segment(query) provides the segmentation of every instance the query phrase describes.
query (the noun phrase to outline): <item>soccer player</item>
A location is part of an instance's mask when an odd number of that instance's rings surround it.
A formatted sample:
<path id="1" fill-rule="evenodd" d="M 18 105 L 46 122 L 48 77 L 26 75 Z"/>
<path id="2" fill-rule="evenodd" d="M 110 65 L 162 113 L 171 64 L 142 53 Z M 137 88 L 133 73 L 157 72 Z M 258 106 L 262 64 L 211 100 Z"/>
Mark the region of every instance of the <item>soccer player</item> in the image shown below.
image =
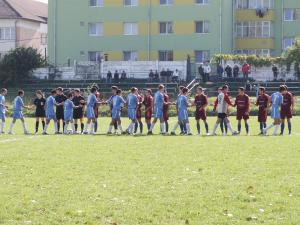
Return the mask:
<path id="1" fill-rule="evenodd" d="M 96 104 L 100 104 L 101 103 L 97 101 L 96 92 L 97 94 L 97 89 L 94 87 L 92 87 L 90 91 L 90 95 L 88 96 L 86 113 L 87 121 L 85 125 L 84 131 L 83 134 L 95 134 L 95 130 L 94 128 L 96 120 L 94 108 Z M 89 127 L 90 127 L 90 131 L 88 132 Z"/>
<path id="2" fill-rule="evenodd" d="M 162 134 L 164 135 L 165 133 L 165 125 L 163 115 L 163 108 L 166 103 L 165 104 L 164 97 L 164 90 L 165 88 L 163 84 L 159 85 L 158 90 L 155 94 L 154 97 L 154 118 L 150 128 L 148 132 L 148 135 L 152 135 L 153 134 L 153 130 L 158 119 L 160 120 L 160 129 Z"/>
<path id="3" fill-rule="evenodd" d="M 83 106 L 80 106 L 82 105 L 76 106 L 75 105 L 72 100 L 73 100 L 73 93 L 69 93 L 68 95 L 68 99 L 64 102 L 64 119 L 65 125 L 64 130 L 64 134 L 68 134 L 68 125 L 71 124 L 72 130 L 72 134 L 76 134 L 75 129 L 73 114 L 74 109 L 77 109 Z"/>
<path id="4" fill-rule="evenodd" d="M 134 132 L 136 135 L 138 127 L 139 125 L 140 130 L 140 134 L 144 133 L 143 132 L 142 114 L 142 106 L 143 102 L 143 98 L 140 94 L 138 89 L 137 92 L 138 104 L 137 108 L 136 113 L 136 116 L 137 120 L 135 124 Z"/>
<path id="5" fill-rule="evenodd" d="M 54 122 L 55 134 L 58 134 L 58 127 L 55 109 L 55 106 L 61 106 L 64 104 L 62 103 L 57 103 L 55 99 L 56 95 L 57 97 L 57 91 L 52 89 L 51 94 L 46 100 L 45 110 L 46 112 L 46 123 L 43 131 L 43 135 L 47 135 L 47 130 L 49 125 L 52 119 Z"/>
<path id="6" fill-rule="evenodd" d="M 283 94 L 285 93 L 286 89 L 282 84 L 279 88 L 279 91 L 271 95 L 271 117 L 274 121 L 272 124 L 263 129 L 263 134 L 266 135 L 268 130 L 274 127 L 274 130 L 273 135 L 276 136 L 281 123 L 281 119 L 280 110 L 281 106 L 283 103 Z"/>
<path id="7" fill-rule="evenodd" d="M 283 135 L 285 128 L 285 120 L 287 120 L 288 126 L 289 135 L 291 135 L 292 130 L 292 126 L 291 121 L 294 110 L 294 98 L 291 92 L 288 91 L 288 87 L 286 85 L 285 87 L 286 89 L 284 93 L 283 94 L 283 103 L 281 106 L 281 127 L 281 131 L 280 135 Z"/>
<path id="8" fill-rule="evenodd" d="M 237 109 L 237 113 L 236 118 L 238 121 L 238 134 L 242 133 L 241 132 L 241 121 L 243 118 L 244 122 L 247 135 L 249 135 L 249 126 L 248 121 L 250 113 L 250 98 L 246 93 L 245 95 L 245 91 L 244 87 L 240 87 L 238 90 L 238 94 L 236 97 L 234 105 Z"/>
<path id="9" fill-rule="evenodd" d="M 95 120 L 94 127 L 94 131 L 96 134 L 98 129 L 98 125 L 99 109 L 99 104 L 96 103 L 94 107 Z M 95 95 L 98 102 L 102 101 L 101 100 L 101 93 L 99 91 L 99 87 L 96 85 L 92 86 L 95 88 L 96 88 L 97 91 Z"/>
<path id="10" fill-rule="evenodd" d="M 131 121 L 131 122 L 127 130 L 131 136 L 133 133 L 133 129 L 135 125 L 136 121 L 137 123 L 136 114 L 137 107 L 139 103 L 139 101 L 137 95 L 137 88 L 133 87 L 131 90 L 131 92 L 127 97 L 126 103 L 128 108 L 128 117 Z"/>
<path id="11" fill-rule="evenodd" d="M 151 122 L 153 111 L 153 100 L 152 93 L 151 89 L 147 89 L 146 92 L 145 97 L 143 103 L 145 106 L 145 121 L 147 125 L 148 131 L 149 131 L 151 126 Z"/>
<path id="12" fill-rule="evenodd" d="M 213 133 L 211 133 L 215 136 L 216 135 L 216 131 L 218 127 L 219 124 L 224 120 L 227 125 L 228 129 L 231 131 L 232 135 L 237 135 L 237 132 L 233 130 L 233 129 L 229 120 L 227 116 L 228 108 L 229 104 L 230 106 L 234 106 L 233 105 L 230 100 L 228 93 L 228 89 L 229 89 L 227 85 L 224 85 L 222 88 L 222 92 L 218 95 L 217 104 L 217 106 L 218 118 L 213 130 Z M 223 134 L 224 136 L 224 133 Z"/>
<path id="13" fill-rule="evenodd" d="M 62 134 L 60 132 L 60 121 L 64 122 L 63 123 L 63 130 L 65 126 L 64 117 L 64 108 L 63 104 L 67 98 L 64 94 L 63 92 L 63 88 L 62 87 L 58 87 L 57 89 L 57 93 L 55 99 L 55 100 L 58 105 L 56 107 L 56 114 L 57 124 L 58 134 Z"/>
<path id="14" fill-rule="evenodd" d="M 227 125 L 225 121 L 225 119 L 222 119 L 221 123 L 220 121 L 220 128 L 223 135 L 227 135 L 228 131 L 228 129 Z M 214 107 L 213 111 L 216 112 L 218 104 L 218 99 L 217 97 L 214 103 Z M 222 87 L 219 87 L 218 90 L 218 96 L 221 92 L 222 94 Z M 228 118 L 229 110 L 230 109 L 227 109 L 227 115 L 226 115 Z"/>
<path id="15" fill-rule="evenodd" d="M 171 102 L 170 103 L 170 98 L 165 89 L 164 94 L 164 102 L 167 104 L 164 104 L 163 110 L 163 114 L 165 125 L 165 129 L 166 135 L 169 131 L 169 122 L 168 124 L 169 118 L 169 110 Z"/>
<path id="16" fill-rule="evenodd" d="M 184 135 L 188 132 L 186 132 L 186 128 L 184 124 L 180 124 L 180 127 L 181 133 L 179 134 Z M 179 95 L 178 96 L 182 95 L 182 91 L 185 87 L 184 86 L 180 86 L 179 89 Z M 176 107 L 177 113 L 178 115 L 178 108 L 176 103 Z"/>
<path id="17" fill-rule="evenodd" d="M 185 124 L 187 131 L 187 135 L 192 135 L 190 131 L 190 127 L 188 115 L 188 111 L 187 109 L 189 105 L 188 102 L 188 97 L 187 99 L 188 91 L 189 91 L 188 88 L 184 88 L 182 91 L 182 95 L 178 96 L 177 102 L 178 112 L 178 123 L 176 123 L 171 133 L 171 135 L 176 135 L 176 130 L 180 124 Z"/>
<path id="18" fill-rule="evenodd" d="M 112 86 L 111 89 L 112 94 L 110 98 L 106 101 L 106 104 L 109 104 L 109 106 L 111 114 L 111 118 L 112 118 L 113 102 L 113 98 L 117 95 L 118 87 L 116 86 Z M 117 125 L 116 121 L 114 124 L 114 129 L 116 134 L 118 128 Z"/>
<path id="19" fill-rule="evenodd" d="M 207 120 L 206 108 L 208 104 L 208 99 L 206 95 L 204 94 L 202 86 L 197 88 L 197 93 L 194 100 L 193 105 L 196 106 L 195 117 L 197 125 L 198 136 L 199 135 L 201 135 L 201 131 L 200 120 L 203 120 L 205 127 L 207 136 L 208 134 L 209 136 L 209 129 L 208 125 Z"/>
<path id="20" fill-rule="evenodd" d="M 123 106 L 126 102 L 121 95 L 122 95 L 122 90 L 120 89 L 118 89 L 115 96 L 112 99 L 112 114 L 111 112 L 112 119 L 107 133 L 108 135 L 112 134 L 112 129 L 117 122 L 118 126 L 118 127 L 121 133 L 121 134 L 125 134 L 124 133 L 121 123 L 121 111 Z"/>
<path id="21" fill-rule="evenodd" d="M 6 115 L 7 107 L 5 101 L 5 97 L 7 94 L 7 89 L 3 88 L 1 89 L 0 98 L 0 134 L 3 134 L 4 133 L 4 129 L 6 120 Z"/>
<path id="22" fill-rule="evenodd" d="M 36 99 L 34 100 L 34 104 L 36 108 L 35 114 L 36 120 L 35 129 L 35 133 L 38 133 L 39 126 L 39 122 L 41 119 L 43 129 L 44 131 L 45 125 L 45 116 L 46 118 L 45 107 L 46 99 L 45 99 L 43 94 L 41 90 L 37 90 L 39 91 L 36 91 Z"/>
<path id="23" fill-rule="evenodd" d="M 260 87 L 259 90 L 259 95 L 256 102 L 256 106 L 260 107 L 259 108 L 258 113 L 258 121 L 260 124 L 260 131 L 261 131 L 259 135 L 262 135 L 263 133 L 263 129 L 266 128 L 266 125 L 268 114 L 270 100 L 270 96 L 266 94 L 266 91 L 264 87 Z"/>
<path id="24" fill-rule="evenodd" d="M 82 107 L 74 108 L 73 113 L 74 122 L 75 132 L 76 134 L 78 131 L 78 120 L 80 123 L 81 133 L 83 133 L 84 127 L 84 110 L 85 100 L 83 96 L 81 94 L 79 89 L 75 89 L 74 91 L 74 95 L 73 100 L 72 100 L 75 106 L 80 106 Z"/>
<path id="25" fill-rule="evenodd" d="M 18 92 L 18 96 L 14 99 L 13 106 L 13 120 L 10 125 L 9 134 L 13 134 L 13 128 L 15 123 L 17 119 L 20 119 L 22 123 L 23 130 L 25 135 L 29 134 L 29 131 L 27 130 L 25 122 L 22 111 L 24 109 L 22 108 L 31 109 L 31 107 L 27 106 L 25 106 L 23 100 L 24 94 L 25 94 L 23 90 L 19 90 Z"/>

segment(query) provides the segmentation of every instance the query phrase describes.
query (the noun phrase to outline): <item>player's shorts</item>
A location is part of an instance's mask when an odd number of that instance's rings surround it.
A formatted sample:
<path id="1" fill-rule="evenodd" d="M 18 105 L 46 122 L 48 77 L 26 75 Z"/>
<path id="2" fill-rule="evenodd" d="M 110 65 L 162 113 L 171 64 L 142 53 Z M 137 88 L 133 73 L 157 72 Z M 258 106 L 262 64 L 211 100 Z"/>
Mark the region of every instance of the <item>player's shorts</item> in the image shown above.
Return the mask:
<path id="1" fill-rule="evenodd" d="M 136 112 L 136 117 L 137 119 L 141 119 L 142 117 L 142 110 L 141 109 L 137 109 Z"/>
<path id="2" fill-rule="evenodd" d="M 186 110 L 179 110 L 178 113 L 178 119 L 180 122 L 187 121 L 188 121 L 189 117 L 188 119 L 188 111 Z"/>
<path id="3" fill-rule="evenodd" d="M 41 109 L 37 109 L 35 113 L 35 117 L 42 118 L 46 117 L 46 115 L 45 110 Z"/>
<path id="4" fill-rule="evenodd" d="M 60 108 L 57 108 L 56 112 L 56 116 L 57 120 L 64 120 L 64 110 Z"/>
<path id="5" fill-rule="evenodd" d="M 145 112 L 145 119 L 147 120 L 151 120 L 152 118 L 153 110 L 147 110 L 149 111 Z"/>
<path id="6" fill-rule="evenodd" d="M 292 112 L 290 108 L 281 108 L 281 113 L 280 111 L 281 117 L 281 119 L 287 119 L 285 118 L 290 119 L 292 118 Z"/>
<path id="7" fill-rule="evenodd" d="M 1 112 L 0 113 L 0 120 L 5 120 L 6 118 L 6 117 L 5 113 Z"/>
<path id="8" fill-rule="evenodd" d="M 245 110 L 237 110 L 237 111 L 236 119 L 239 120 L 243 120 L 241 119 L 248 120 L 249 118 L 249 114 L 247 114 Z"/>
<path id="9" fill-rule="evenodd" d="M 158 119 L 162 119 L 163 117 L 163 109 L 161 108 L 156 107 L 155 109 L 154 107 L 154 118 Z"/>
<path id="10" fill-rule="evenodd" d="M 225 113 L 218 113 L 218 118 L 221 119 L 225 119 L 227 116 L 227 114 Z"/>
<path id="11" fill-rule="evenodd" d="M 275 108 L 272 108 L 271 113 L 271 118 L 274 119 L 281 119 L 281 117 L 279 109 Z"/>
<path id="12" fill-rule="evenodd" d="M 200 120 L 201 119 L 202 120 L 206 120 L 207 119 L 207 115 L 205 110 L 201 110 L 197 109 L 195 113 L 195 118 L 196 120 Z"/>
<path id="13" fill-rule="evenodd" d="M 64 119 L 65 121 L 69 121 L 73 120 L 73 112 L 71 111 L 65 111 L 64 114 Z"/>
<path id="14" fill-rule="evenodd" d="M 87 119 L 95 119 L 95 117 L 94 108 L 92 107 L 87 107 L 86 114 Z"/>
<path id="15" fill-rule="evenodd" d="M 120 119 L 121 115 L 121 111 L 119 110 L 112 110 L 111 116 L 113 120 L 117 120 Z"/>
<path id="16" fill-rule="evenodd" d="M 56 119 L 56 114 L 47 114 L 46 112 L 46 119 L 49 120 L 56 120 L 57 118 Z"/>
<path id="17" fill-rule="evenodd" d="M 169 110 L 165 110 L 164 109 L 163 114 L 164 121 L 168 121 L 169 119 Z"/>
<path id="18" fill-rule="evenodd" d="M 137 112 L 136 114 L 136 109 L 134 108 L 135 109 L 130 109 L 129 107 L 128 112 L 128 118 L 131 120 L 135 120 L 137 118 L 136 116 Z"/>
<path id="19" fill-rule="evenodd" d="M 268 114 L 267 115 L 267 110 L 261 109 L 259 109 L 258 114 L 258 122 L 262 123 L 266 123 L 267 122 L 267 118 Z"/>
<path id="20" fill-rule="evenodd" d="M 83 110 L 81 108 L 79 109 L 74 109 L 73 114 L 73 118 L 76 119 L 82 119 L 84 116 Z"/>
<path id="21" fill-rule="evenodd" d="M 23 117 L 22 111 L 13 111 L 13 119 L 22 119 Z"/>

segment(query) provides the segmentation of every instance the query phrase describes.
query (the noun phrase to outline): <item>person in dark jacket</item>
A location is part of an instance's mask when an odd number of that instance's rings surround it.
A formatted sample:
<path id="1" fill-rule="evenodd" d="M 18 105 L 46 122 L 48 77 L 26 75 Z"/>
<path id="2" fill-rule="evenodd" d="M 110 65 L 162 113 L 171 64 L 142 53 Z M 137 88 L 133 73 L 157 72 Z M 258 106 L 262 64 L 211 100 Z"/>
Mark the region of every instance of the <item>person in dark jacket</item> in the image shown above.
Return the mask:
<path id="1" fill-rule="evenodd" d="M 273 77 L 275 81 L 278 79 L 278 67 L 274 64 L 272 67 Z"/>
<path id="2" fill-rule="evenodd" d="M 225 69 L 225 72 L 227 76 L 227 78 L 231 78 L 232 76 L 232 67 L 229 65 L 227 65 Z"/>
<path id="3" fill-rule="evenodd" d="M 117 70 L 116 70 L 114 74 L 114 80 L 117 84 L 119 81 L 119 74 Z"/>
<path id="4" fill-rule="evenodd" d="M 238 78 L 239 74 L 239 71 L 240 69 L 238 65 L 235 65 L 233 68 L 233 76 L 235 79 Z"/>
<path id="5" fill-rule="evenodd" d="M 198 69 L 198 72 L 200 76 L 201 77 L 203 82 L 205 83 L 206 82 L 206 78 L 204 72 L 203 64 L 201 63 Z"/>
<path id="6" fill-rule="evenodd" d="M 222 79 L 224 71 L 224 69 L 222 65 L 223 64 L 219 64 L 217 68 L 217 72 L 219 80 L 220 79 Z"/>

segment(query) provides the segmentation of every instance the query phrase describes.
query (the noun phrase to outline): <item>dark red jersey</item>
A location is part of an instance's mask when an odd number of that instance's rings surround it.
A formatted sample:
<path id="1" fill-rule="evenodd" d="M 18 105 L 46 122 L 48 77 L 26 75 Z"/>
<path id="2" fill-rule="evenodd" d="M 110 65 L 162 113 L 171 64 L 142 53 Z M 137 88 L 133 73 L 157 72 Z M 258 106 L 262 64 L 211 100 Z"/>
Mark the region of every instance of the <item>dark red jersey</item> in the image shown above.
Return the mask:
<path id="1" fill-rule="evenodd" d="M 283 94 L 283 104 L 281 106 L 282 109 L 291 109 L 291 107 L 293 103 L 293 95 L 289 92 L 285 93 L 287 94 Z"/>
<path id="2" fill-rule="evenodd" d="M 236 96 L 235 104 L 234 104 L 237 108 L 237 110 L 243 110 L 247 112 L 249 112 L 250 106 L 250 100 L 249 96 L 245 94 L 246 95 L 240 95 Z"/>
<path id="3" fill-rule="evenodd" d="M 153 102 L 154 104 L 153 99 L 153 98 L 150 94 L 147 98 L 147 96 L 145 96 L 143 103 L 144 104 L 146 109 L 151 108 L 152 110 L 153 106 Z"/>
<path id="4" fill-rule="evenodd" d="M 205 107 L 208 103 L 208 99 L 207 96 L 202 94 L 203 95 L 196 95 L 195 98 L 194 102 L 196 106 L 197 109 Z"/>
<path id="5" fill-rule="evenodd" d="M 138 105 L 137 109 L 139 109 L 139 111 L 142 107 L 143 97 L 141 95 L 137 95 L 138 101 Z"/>
<path id="6" fill-rule="evenodd" d="M 261 110 L 266 110 L 264 109 L 268 108 L 269 100 L 270 99 L 269 95 L 265 94 L 261 95 L 259 95 L 256 102 L 256 105 L 259 106 L 260 111 Z"/>
<path id="7" fill-rule="evenodd" d="M 164 102 L 169 103 L 170 99 L 170 97 L 166 94 L 164 94 Z M 167 112 L 169 109 L 169 104 L 165 104 L 163 108 L 164 112 Z"/>

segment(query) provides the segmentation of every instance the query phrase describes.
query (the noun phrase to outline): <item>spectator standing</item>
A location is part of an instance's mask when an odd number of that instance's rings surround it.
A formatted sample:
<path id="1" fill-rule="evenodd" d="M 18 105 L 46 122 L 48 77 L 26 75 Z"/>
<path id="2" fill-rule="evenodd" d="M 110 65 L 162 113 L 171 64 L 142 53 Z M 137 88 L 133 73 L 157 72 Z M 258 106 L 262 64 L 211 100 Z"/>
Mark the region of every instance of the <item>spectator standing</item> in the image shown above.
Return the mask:
<path id="1" fill-rule="evenodd" d="M 208 62 L 205 62 L 203 69 L 204 69 L 204 74 L 206 82 L 210 80 L 209 78 L 210 76 L 211 71 L 211 67 Z"/>
<path id="2" fill-rule="evenodd" d="M 218 79 L 219 78 L 221 80 L 223 76 L 224 70 L 223 66 L 221 65 L 223 64 L 219 64 L 217 68 Z"/>
<path id="3" fill-rule="evenodd" d="M 168 69 L 167 68 L 166 74 L 167 82 L 169 83 L 171 80 L 172 74 L 173 72 Z"/>
<path id="4" fill-rule="evenodd" d="M 238 65 L 236 63 L 233 68 L 233 76 L 236 80 L 238 78 L 239 74 L 239 70 L 240 70 Z"/>
<path id="5" fill-rule="evenodd" d="M 205 83 L 206 81 L 204 74 L 204 71 L 203 64 L 201 63 L 198 69 L 198 72 L 200 76 L 201 77 L 203 82 Z"/>
<path id="6" fill-rule="evenodd" d="M 159 74 L 157 70 L 156 70 L 154 74 L 154 80 L 155 82 L 159 82 Z"/>
<path id="7" fill-rule="evenodd" d="M 227 78 L 232 78 L 232 67 L 228 64 L 225 69 L 225 71 Z"/>
<path id="8" fill-rule="evenodd" d="M 246 62 L 245 61 L 242 67 L 243 78 L 245 82 L 248 81 L 248 77 L 250 72 L 250 65 Z"/>
<path id="9" fill-rule="evenodd" d="M 151 69 L 149 73 L 149 81 L 152 82 L 153 82 L 154 76 L 153 70 Z"/>
<path id="10" fill-rule="evenodd" d="M 177 69 L 173 72 L 172 77 L 172 82 L 173 82 L 177 83 L 179 80 L 179 71 Z"/>
<path id="11" fill-rule="evenodd" d="M 161 72 L 160 73 L 160 77 L 162 81 L 162 82 L 166 83 L 167 81 L 167 74 L 164 68 L 163 68 Z"/>
<path id="12" fill-rule="evenodd" d="M 114 74 L 114 81 L 117 83 L 119 83 L 119 74 L 117 69 Z"/>
<path id="13" fill-rule="evenodd" d="M 278 78 L 278 68 L 274 63 L 272 67 L 273 77 L 273 78 L 275 82 Z"/>
<path id="14" fill-rule="evenodd" d="M 107 74 L 107 83 L 111 83 L 112 78 L 112 74 L 111 71 L 108 71 Z"/>
<path id="15" fill-rule="evenodd" d="M 127 75 L 125 71 L 123 70 L 121 74 L 121 81 L 125 81 L 127 77 Z"/>

